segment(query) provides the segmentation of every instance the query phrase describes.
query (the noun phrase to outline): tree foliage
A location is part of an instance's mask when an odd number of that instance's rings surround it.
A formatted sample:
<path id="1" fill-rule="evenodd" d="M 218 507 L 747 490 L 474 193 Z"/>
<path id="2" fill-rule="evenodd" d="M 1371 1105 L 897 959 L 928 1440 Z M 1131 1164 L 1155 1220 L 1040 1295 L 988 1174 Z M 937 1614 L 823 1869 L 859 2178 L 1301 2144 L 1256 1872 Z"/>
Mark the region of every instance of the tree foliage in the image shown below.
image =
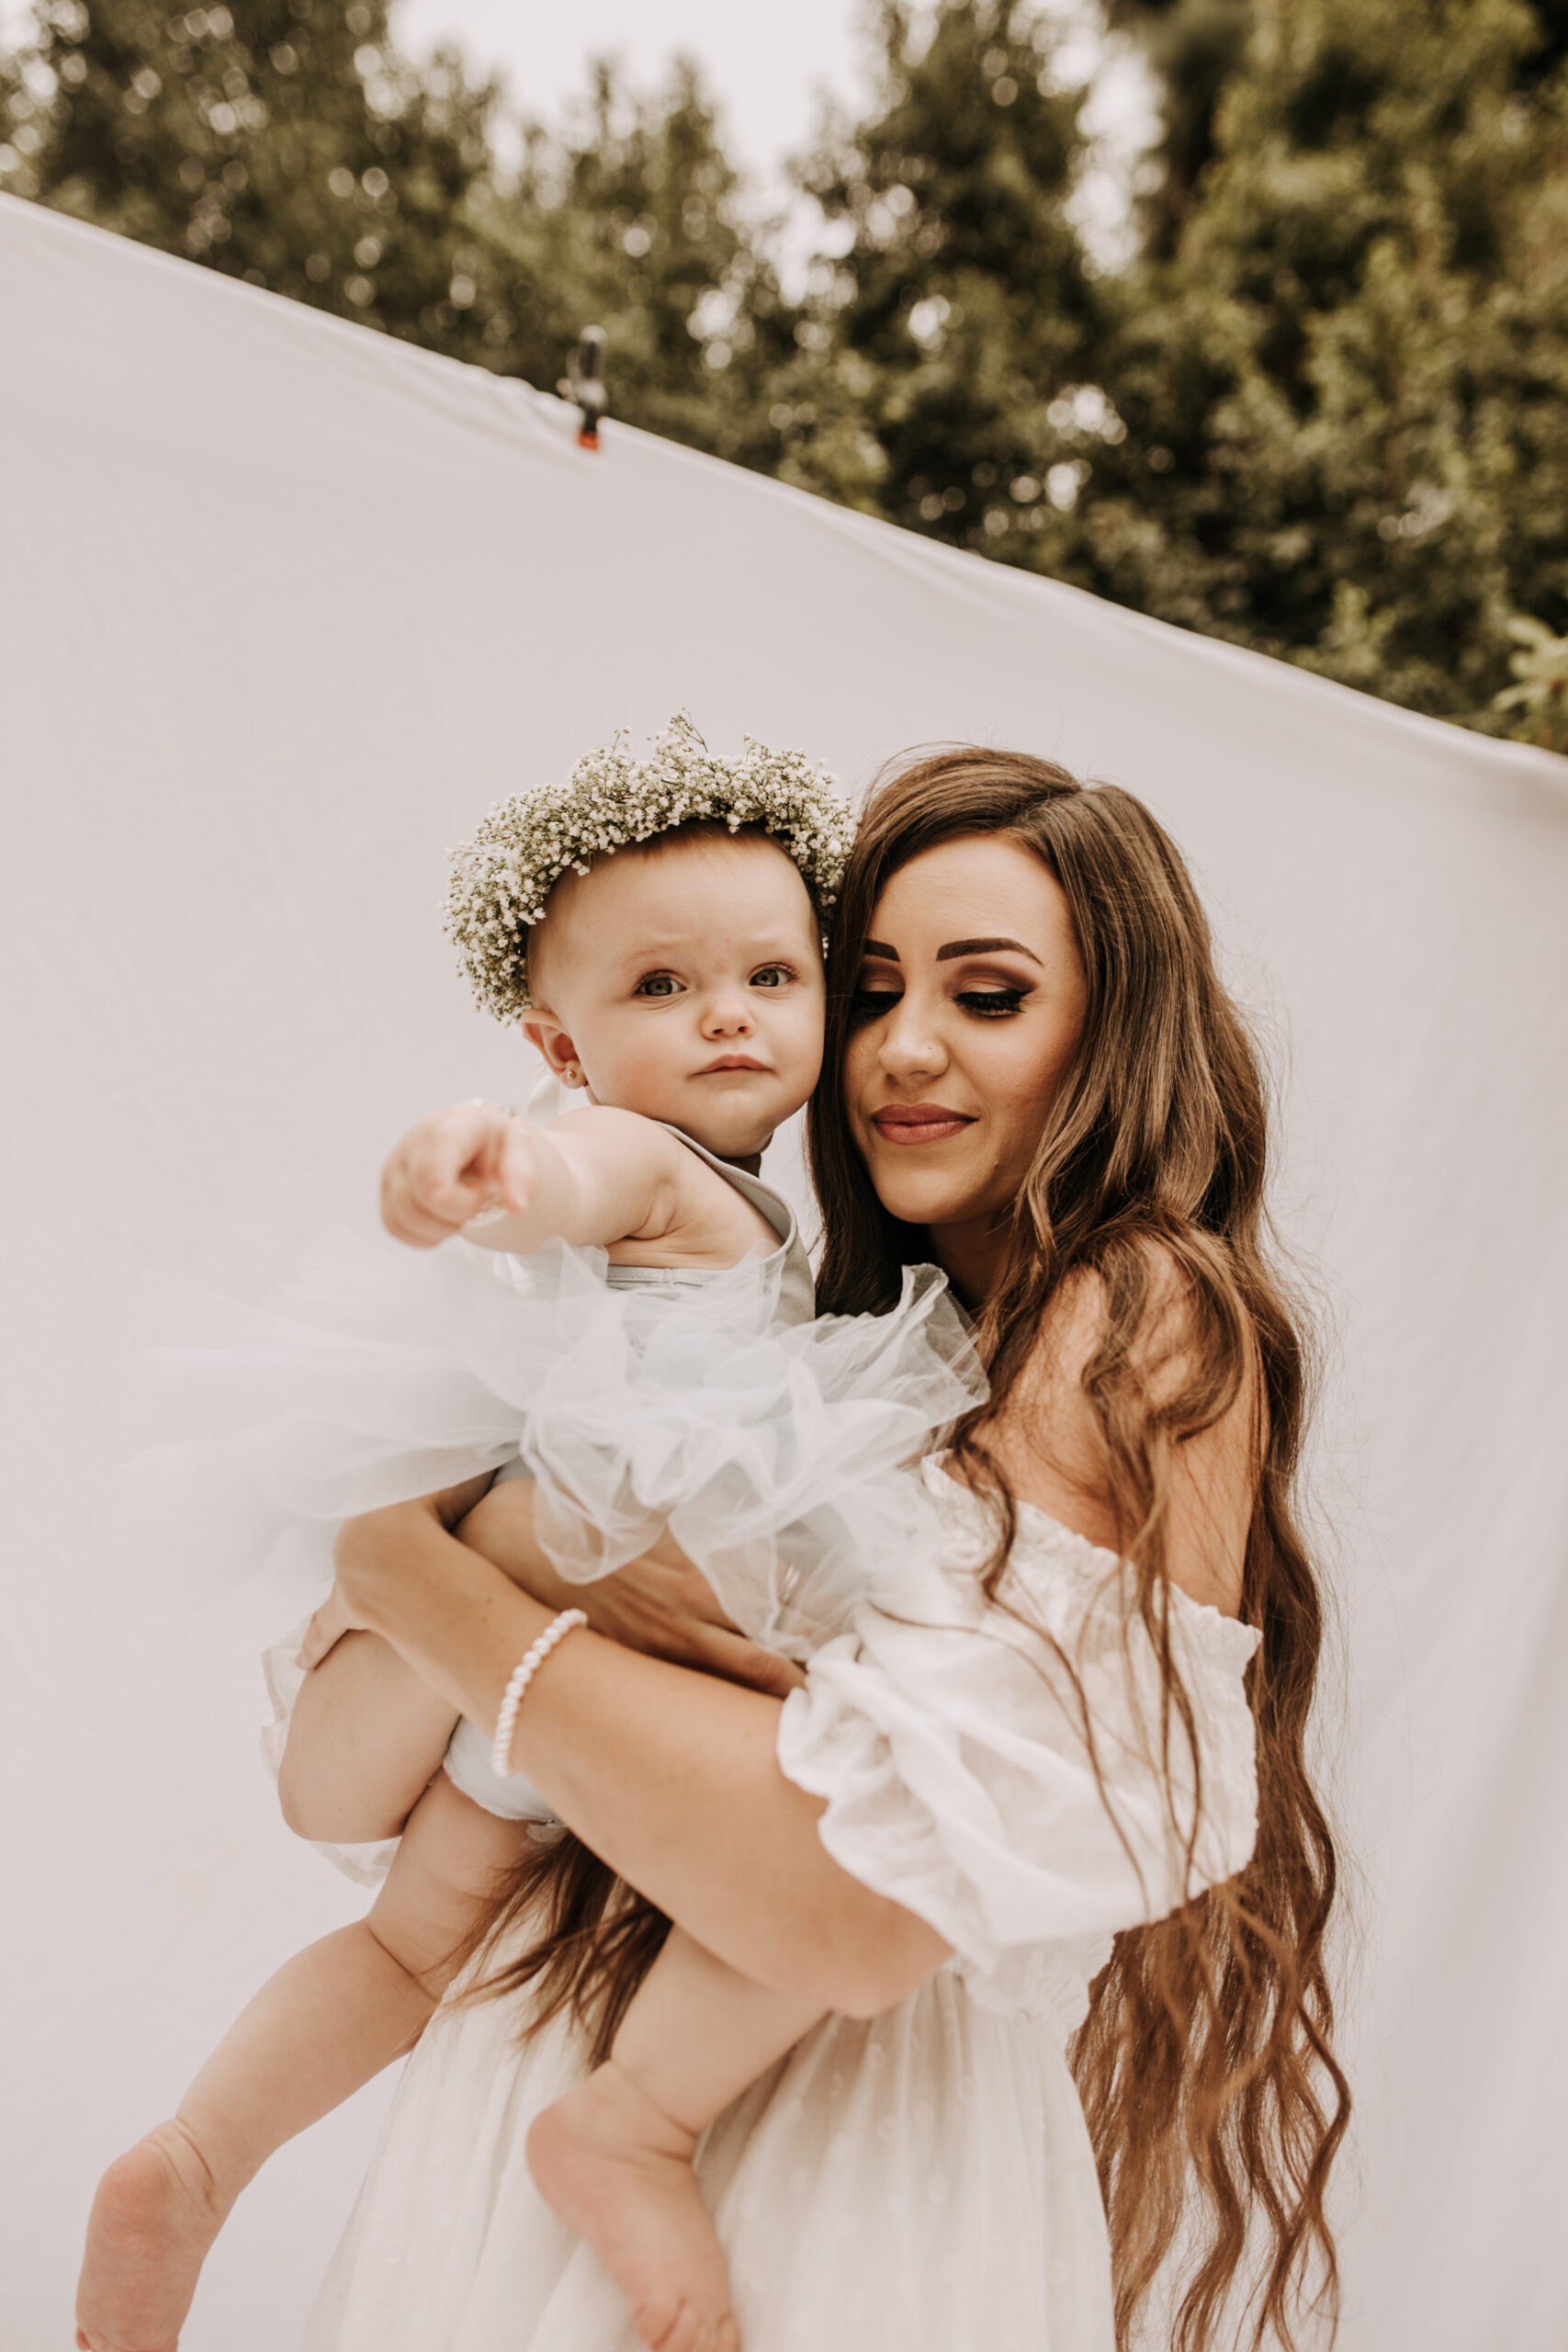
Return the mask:
<path id="1" fill-rule="evenodd" d="M 1540 22 L 1517 0 L 1254 0 L 1252 33 L 1214 112 L 1213 156 L 1191 194 L 1170 257 L 1137 271 L 1102 361 L 1128 430 L 1083 506 L 1082 577 L 1101 591 L 1186 625 L 1238 639 L 1421 708 L 1481 720 L 1505 673 L 1510 612 L 1560 605 L 1568 578 L 1568 159 L 1561 74 L 1538 74 Z"/>
<path id="2" fill-rule="evenodd" d="M 478 222 L 490 160 L 489 119 L 495 93 L 471 85 L 456 56 L 442 56 L 421 76 L 404 66 L 389 45 L 384 0 L 243 0 L 177 15 L 145 0 L 53 0 L 40 14 L 31 52 L 13 69 L 8 107 L 13 186 L 64 210 L 292 297 L 468 358 L 490 357 L 500 346 L 501 293 Z"/>
<path id="3" fill-rule="evenodd" d="M 831 114 L 797 175 L 821 218 L 820 253 L 799 300 L 786 300 L 694 67 L 677 64 L 661 92 L 637 96 L 603 65 L 575 122 L 523 126 L 519 164 L 497 164 L 502 96 L 448 51 L 416 66 L 396 50 L 383 0 L 240 0 L 169 14 L 150 0 L 39 0 L 33 36 L 0 65 L 0 186 L 367 324 L 548 386 L 584 323 L 605 327 L 615 413 L 898 523 L 1467 723 L 1557 738 L 1561 694 L 1509 669 L 1520 648 L 1560 643 L 1568 615 L 1568 0 L 1102 0 L 1107 39 L 1140 45 L 1161 95 L 1162 133 L 1140 173 L 1132 258 L 1107 271 L 1082 233 L 1084 174 L 1093 153 L 1058 12 L 1027 0 L 868 0 L 882 72 L 863 120 Z"/>
<path id="4" fill-rule="evenodd" d="M 1072 466 L 1072 393 L 1098 342 L 1100 305 L 1066 208 L 1084 144 L 1078 120 L 1082 91 L 1057 85 L 1046 21 L 1015 9 L 1010 19 L 958 0 L 940 6 L 926 38 L 915 40 L 907 9 L 887 0 L 881 9 L 886 69 L 878 110 L 863 124 L 833 123 L 801 176 L 823 212 L 839 257 L 820 270 L 800 337 L 782 467 L 786 477 L 846 495 L 903 525 L 992 552 L 1049 520 L 1045 482 L 1053 465 Z"/>
<path id="5" fill-rule="evenodd" d="M 536 382 L 553 383 L 562 354 L 587 322 L 605 327 L 615 413 L 648 428 L 753 466 L 772 467 L 778 442 L 765 422 L 773 371 L 794 346 L 795 311 L 781 298 L 776 274 L 744 213 L 738 175 L 722 151 L 713 110 L 694 65 L 679 61 L 664 91 L 653 99 L 630 97 L 607 64 L 594 68 L 590 106 L 570 137 L 533 130 L 520 182 L 491 206 L 491 220 L 515 257 L 520 283 L 536 288 L 547 346 L 521 370 Z"/>
<path id="6" fill-rule="evenodd" d="M 495 160 L 496 87 L 473 82 L 451 51 L 416 67 L 392 43 L 385 0 L 243 0 L 174 15 L 152 0 L 43 0 L 27 50 L 0 65 L 0 186 L 273 290 L 457 356 L 551 387 L 584 324 L 606 328 L 619 414 L 755 464 L 776 455 L 776 435 L 758 441 L 755 380 L 791 333 L 773 274 L 739 220 L 736 184 L 695 70 L 679 65 L 660 99 L 634 100 L 601 68 L 582 121 L 570 136 L 526 128 L 520 170 L 502 174 Z"/>

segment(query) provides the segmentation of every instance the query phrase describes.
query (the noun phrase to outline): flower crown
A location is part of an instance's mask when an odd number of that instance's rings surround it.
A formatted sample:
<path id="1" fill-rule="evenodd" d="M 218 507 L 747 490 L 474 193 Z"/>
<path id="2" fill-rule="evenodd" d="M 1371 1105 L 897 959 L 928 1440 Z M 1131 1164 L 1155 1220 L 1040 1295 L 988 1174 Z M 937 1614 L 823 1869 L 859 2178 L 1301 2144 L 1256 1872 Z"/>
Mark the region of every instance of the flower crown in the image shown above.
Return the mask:
<path id="1" fill-rule="evenodd" d="M 762 826 L 796 864 L 823 922 L 835 903 L 855 831 L 854 816 L 824 770 L 812 768 L 802 753 L 772 752 L 747 737 L 740 758 L 722 759 L 709 752 L 686 713 L 676 715 L 642 761 L 632 760 L 625 735 L 579 759 L 563 786 L 547 785 L 493 804 L 471 842 L 453 850 L 445 924 L 481 1006 L 502 1021 L 513 1021 L 531 1005 L 526 967 L 526 929 L 543 919 L 547 891 L 567 870 L 586 874 L 594 859 L 689 822 L 718 820 L 733 832 L 745 826 Z"/>

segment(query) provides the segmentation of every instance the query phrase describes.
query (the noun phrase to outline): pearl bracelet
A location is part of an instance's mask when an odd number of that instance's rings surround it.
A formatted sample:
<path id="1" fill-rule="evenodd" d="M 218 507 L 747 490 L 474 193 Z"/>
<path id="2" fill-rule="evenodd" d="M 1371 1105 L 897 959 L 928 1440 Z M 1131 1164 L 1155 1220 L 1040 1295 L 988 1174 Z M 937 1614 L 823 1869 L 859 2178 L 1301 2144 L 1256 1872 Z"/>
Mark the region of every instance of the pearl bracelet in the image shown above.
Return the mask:
<path id="1" fill-rule="evenodd" d="M 586 1613 L 579 1608 L 570 1608 L 558 1613 L 541 1633 L 514 1668 L 506 1686 L 500 1707 L 491 1758 L 491 1771 L 498 1780 L 504 1780 L 512 1774 L 511 1749 L 519 1710 L 525 1691 L 539 1668 L 562 1639 L 574 1628 L 588 1624 Z"/>

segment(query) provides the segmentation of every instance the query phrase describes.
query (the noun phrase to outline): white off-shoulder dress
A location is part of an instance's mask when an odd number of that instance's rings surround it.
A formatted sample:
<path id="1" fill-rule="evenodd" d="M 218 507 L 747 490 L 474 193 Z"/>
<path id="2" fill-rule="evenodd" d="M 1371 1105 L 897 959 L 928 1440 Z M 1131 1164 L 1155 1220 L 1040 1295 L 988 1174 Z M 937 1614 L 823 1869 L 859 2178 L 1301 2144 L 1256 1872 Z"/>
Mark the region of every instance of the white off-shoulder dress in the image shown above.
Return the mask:
<path id="1" fill-rule="evenodd" d="M 1183 1897 L 1183 1874 L 1156 1770 L 1159 1677 L 1151 1644 L 1127 1615 L 1126 1574 L 1118 1559 L 1025 1506 L 998 1607 L 984 1600 L 976 1576 L 991 1539 L 984 1511 L 934 1464 L 926 1466 L 947 1537 L 941 1567 L 920 1571 L 897 1619 L 867 1607 L 856 1629 L 820 1650 L 782 1714 L 778 1755 L 788 1777 L 828 1802 L 820 1835 L 853 1875 L 928 1919 L 953 1947 L 953 1958 L 915 1994 L 872 2022 L 829 2018 L 719 2119 L 699 2149 L 698 2172 L 729 2261 L 744 2352 L 1113 2352 L 1107 2232 L 1086 2124 L 1064 2054 L 1117 1929 L 1162 1914 Z M 625 2305 L 594 2257 L 543 2205 L 526 2171 L 523 2140 L 531 2117 L 580 2073 L 581 2049 L 558 2023 L 520 2044 L 515 2005 L 446 2002 L 408 2063 L 364 2188 L 306 2329 L 305 2352 L 637 2352 Z M 1220 1882 L 1247 1860 L 1257 1828 L 1253 1725 L 1243 1680 L 1257 1634 L 1174 1593 L 1172 1638 L 1199 1728 L 1201 1804 L 1190 1887 Z M 1179 1737 L 1171 1772 L 1179 1815 L 1190 1819 L 1195 1775 Z M 1063 1657 L 1072 1660 L 1091 1724 L 1098 1774 Z"/>

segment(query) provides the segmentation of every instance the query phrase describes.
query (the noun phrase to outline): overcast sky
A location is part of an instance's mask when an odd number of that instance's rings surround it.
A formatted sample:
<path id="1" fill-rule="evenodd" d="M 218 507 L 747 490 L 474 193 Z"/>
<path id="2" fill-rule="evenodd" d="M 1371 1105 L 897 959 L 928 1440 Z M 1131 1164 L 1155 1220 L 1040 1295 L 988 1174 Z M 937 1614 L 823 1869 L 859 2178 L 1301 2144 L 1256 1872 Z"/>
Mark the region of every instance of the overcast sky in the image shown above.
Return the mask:
<path id="1" fill-rule="evenodd" d="M 444 38 L 454 40 L 477 69 L 501 68 L 518 112 L 557 123 L 586 89 L 589 60 L 599 54 L 617 54 L 637 85 L 655 85 L 682 50 L 696 58 L 719 107 L 726 152 L 750 176 L 761 209 L 781 211 L 789 202 L 784 160 L 810 143 L 824 91 L 854 107 L 873 86 L 864 0 L 392 0 L 391 25 L 398 46 L 417 54 Z M 1083 206 L 1086 228 L 1114 249 L 1117 219 L 1123 210 L 1127 164 L 1152 131 L 1150 86 L 1134 59 L 1099 57 L 1099 83 L 1087 122 L 1106 139 L 1110 172 L 1091 177 Z M 1097 0 L 1053 0 L 1067 26 L 1096 23 Z M 1079 34 L 1069 63 L 1087 79 L 1097 64 L 1096 43 Z M 26 0 L 0 0 L 0 31 L 15 33 L 26 19 Z"/>
<path id="2" fill-rule="evenodd" d="M 418 49 L 452 35 L 476 64 L 502 66 L 514 105 L 529 115 L 557 121 L 585 88 L 587 62 L 596 54 L 619 54 L 635 82 L 646 87 L 661 79 L 673 55 L 683 50 L 696 58 L 721 108 L 726 147 L 769 197 L 782 193 L 781 162 L 808 142 L 816 120 L 818 89 L 827 87 L 849 99 L 864 93 L 860 0 L 397 0 L 393 23 L 402 46 Z"/>
<path id="3" fill-rule="evenodd" d="M 618 55 L 634 82 L 645 87 L 660 81 L 672 57 L 682 50 L 695 57 L 720 107 L 722 135 L 732 160 L 750 175 L 763 208 L 779 211 L 790 201 L 784 162 L 810 143 L 824 91 L 854 107 L 872 88 L 874 54 L 863 0 L 394 0 L 393 28 L 400 45 L 414 51 L 452 38 L 477 67 L 501 66 L 518 110 L 554 122 L 585 92 L 588 62 L 597 54 Z M 1099 83 L 1085 124 L 1105 141 L 1107 169 L 1090 175 L 1082 204 L 1085 227 L 1113 258 L 1130 162 L 1153 133 L 1152 88 L 1134 57 L 1109 55 L 1086 28 L 1098 24 L 1096 0 L 1054 0 L 1070 39 L 1061 67 Z"/>

